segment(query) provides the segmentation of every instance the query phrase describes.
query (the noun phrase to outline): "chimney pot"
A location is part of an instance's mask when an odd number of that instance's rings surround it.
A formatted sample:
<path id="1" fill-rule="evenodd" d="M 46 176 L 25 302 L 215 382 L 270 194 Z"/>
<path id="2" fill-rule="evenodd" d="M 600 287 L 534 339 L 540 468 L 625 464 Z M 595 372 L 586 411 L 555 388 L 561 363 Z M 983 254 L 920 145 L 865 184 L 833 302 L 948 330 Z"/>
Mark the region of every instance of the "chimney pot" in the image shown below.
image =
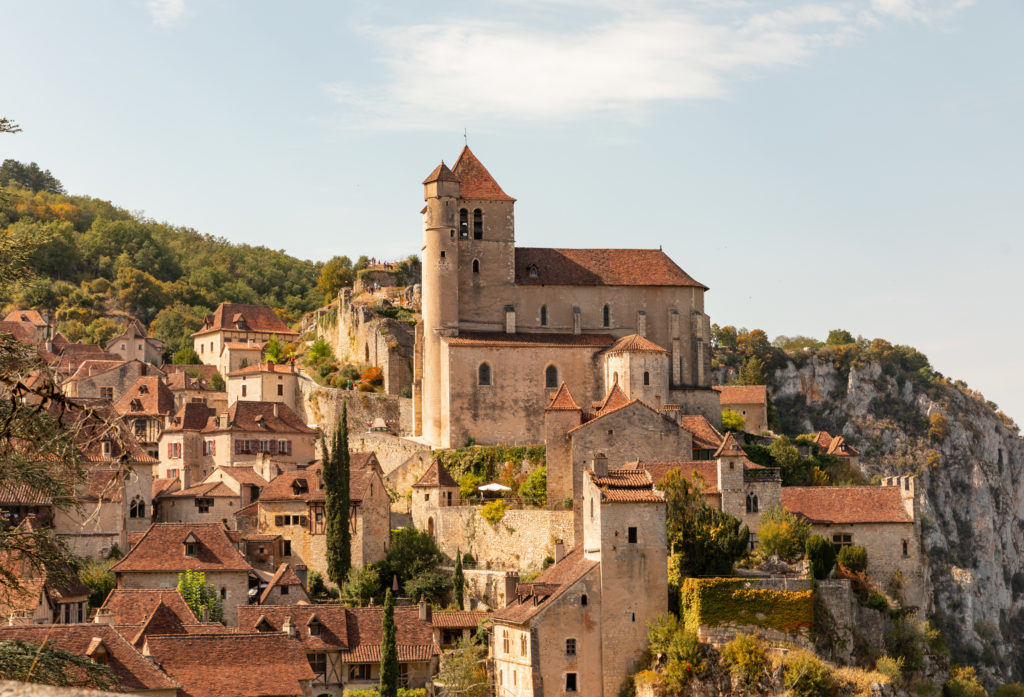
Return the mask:
<path id="1" fill-rule="evenodd" d="M 562 539 L 556 539 L 554 546 L 554 563 L 558 563 L 564 558 L 565 554 L 565 548 L 564 543 Z"/>
<path id="2" fill-rule="evenodd" d="M 275 418 L 279 417 L 279 403 L 274 401 L 273 406 L 273 415 Z"/>
<path id="3" fill-rule="evenodd" d="M 290 615 L 286 616 L 282 626 L 282 630 L 287 633 L 290 637 L 295 638 L 297 634 L 296 629 L 293 623 Z"/>
<path id="4" fill-rule="evenodd" d="M 98 608 L 94 617 L 94 623 L 101 624 L 113 624 L 113 612 L 108 608 Z"/>

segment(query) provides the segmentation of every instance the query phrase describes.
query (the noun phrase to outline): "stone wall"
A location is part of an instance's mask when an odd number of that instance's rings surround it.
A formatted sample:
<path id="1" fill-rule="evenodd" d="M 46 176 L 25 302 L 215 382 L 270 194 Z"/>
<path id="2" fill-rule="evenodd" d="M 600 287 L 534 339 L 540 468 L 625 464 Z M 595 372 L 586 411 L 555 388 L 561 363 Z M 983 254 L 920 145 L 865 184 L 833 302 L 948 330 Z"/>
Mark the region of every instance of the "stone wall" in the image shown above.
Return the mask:
<path id="1" fill-rule="evenodd" d="M 395 397 L 391 395 L 344 390 L 326 387 L 318 384 L 308 375 L 300 374 L 298 385 L 302 397 L 298 403 L 298 414 L 308 424 L 318 424 L 326 434 L 332 433 L 335 424 L 340 416 L 342 403 L 348 403 L 348 422 L 350 434 L 366 431 L 365 423 L 379 417 L 387 421 L 396 421 L 398 433 L 410 433 L 412 425 L 411 420 L 411 399 Z"/>
<path id="2" fill-rule="evenodd" d="M 506 606 L 514 597 L 516 586 L 519 580 L 518 572 L 510 571 L 468 568 L 464 568 L 463 572 L 466 581 L 465 594 L 469 605 L 468 609 L 477 610 L 488 610 L 499 609 Z M 453 567 L 446 567 L 445 572 L 454 571 Z"/>
<path id="3" fill-rule="evenodd" d="M 386 477 L 394 472 L 404 464 L 421 456 L 426 457 L 429 465 L 430 448 L 424 444 L 387 433 L 367 431 L 360 422 L 360 431 L 350 430 L 349 435 L 349 449 L 353 452 L 374 452 Z M 404 489 L 388 484 L 403 494 L 416 480 L 412 480 Z"/>
<path id="4" fill-rule="evenodd" d="M 411 499 L 412 485 L 416 483 L 426 471 L 432 460 L 431 451 L 427 449 L 415 453 L 403 463 L 389 472 L 385 476 L 385 483 L 390 489 L 398 494 L 400 498 L 392 503 L 392 513 L 411 514 Z"/>

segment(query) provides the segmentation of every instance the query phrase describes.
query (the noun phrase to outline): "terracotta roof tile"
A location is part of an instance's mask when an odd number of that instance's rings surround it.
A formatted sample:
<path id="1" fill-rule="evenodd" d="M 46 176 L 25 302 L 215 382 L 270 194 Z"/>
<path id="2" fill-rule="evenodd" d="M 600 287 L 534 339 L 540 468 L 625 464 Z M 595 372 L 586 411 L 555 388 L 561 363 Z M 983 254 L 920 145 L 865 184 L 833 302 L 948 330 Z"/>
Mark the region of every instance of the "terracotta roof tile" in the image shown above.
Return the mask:
<path id="1" fill-rule="evenodd" d="M 737 440 L 732 432 L 728 432 L 715 454 L 715 458 L 724 457 L 745 457 L 745 453 L 739 445 Z"/>
<path id="2" fill-rule="evenodd" d="M 439 487 L 459 487 L 458 483 L 454 480 L 439 459 L 435 459 L 426 471 L 413 486 L 414 488 Z"/>
<path id="3" fill-rule="evenodd" d="M 681 427 L 691 433 L 693 437 L 693 445 L 694 449 L 716 450 L 721 446 L 723 439 L 722 435 L 704 415 L 682 415 L 678 419 Z"/>
<path id="4" fill-rule="evenodd" d="M 52 501 L 48 495 L 35 489 L 28 485 L 21 483 L 17 484 L 5 483 L 0 485 L 0 505 L 48 506 L 52 505 Z"/>
<path id="5" fill-rule="evenodd" d="M 222 302 L 213 313 L 205 317 L 203 327 L 191 336 L 196 336 L 223 330 L 234 331 L 245 331 L 261 333 L 270 333 L 282 335 L 296 335 L 276 313 L 268 306 Z"/>
<path id="6" fill-rule="evenodd" d="M 247 432 L 303 434 L 313 435 L 316 431 L 305 424 L 291 408 L 284 404 L 273 402 L 240 400 L 233 403 L 228 410 L 228 426 L 223 430 L 216 419 L 209 421 L 204 431 L 213 432 L 225 430 Z"/>
<path id="7" fill-rule="evenodd" d="M 174 410 L 174 397 L 167 385 L 157 376 L 140 376 L 113 405 L 115 411 L 121 416 L 166 416 L 172 414 Z"/>
<path id="8" fill-rule="evenodd" d="M 584 558 L 581 548 L 577 547 L 558 562 L 551 565 L 538 576 L 532 584 L 518 584 L 516 591 L 516 596 L 507 606 L 492 613 L 492 619 L 515 624 L 525 624 L 536 615 L 552 605 L 554 600 L 561 596 L 574 584 L 599 565 L 598 561 Z"/>
<path id="9" fill-rule="evenodd" d="M 29 325 L 18 322 L 6 321 L 0 321 L 0 333 L 8 333 L 14 336 L 15 339 L 25 344 L 34 345 L 36 342 L 36 337 L 33 329 Z"/>
<path id="10" fill-rule="evenodd" d="M 189 402 L 182 405 L 182 407 L 173 415 L 165 429 L 166 432 L 189 431 L 202 431 L 209 423 L 211 418 L 210 409 L 204 404 L 196 402 Z"/>
<path id="11" fill-rule="evenodd" d="M 432 613 L 432 624 L 435 628 L 450 629 L 468 629 L 475 630 L 479 625 L 479 623 L 487 619 L 492 613 L 479 611 L 436 611 Z"/>
<path id="12" fill-rule="evenodd" d="M 627 405 L 632 401 L 626 395 L 623 390 L 619 387 L 618 383 L 615 383 L 599 406 L 597 411 L 599 416 L 603 412 L 617 409 Z"/>
<path id="13" fill-rule="evenodd" d="M 818 431 L 816 434 L 813 442 L 819 446 L 819 448 L 822 452 L 826 452 L 832 441 L 832 436 L 826 431 Z"/>
<path id="14" fill-rule="evenodd" d="M 859 451 L 847 443 L 844 436 L 840 435 L 832 438 L 826 451 L 827 454 L 839 457 L 850 457 L 860 455 Z"/>
<path id="15" fill-rule="evenodd" d="M 349 663 L 375 663 L 380 661 L 380 652 L 382 641 L 382 630 L 383 608 L 355 608 L 348 610 L 348 649 L 341 652 L 342 660 Z M 399 662 L 419 662 L 428 661 L 434 656 L 440 655 L 440 649 L 434 641 L 432 624 L 419 621 L 419 607 L 415 605 L 394 607 L 394 619 L 396 627 L 396 643 Z"/>
<path id="16" fill-rule="evenodd" d="M 550 404 L 545 408 L 545 411 L 581 411 L 581 408 L 577 405 L 570 392 L 565 382 L 563 381 L 552 399 Z"/>
<path id="17" fill-rule="evenodd" d="M 272 631 L 279 632 L 283 630 L 285 619 L 290 617 L 292 624 L 296 629 L 298 640 L 306 650 L 343 649 L 348 647 L 349 609 L 341 605 L 248 605 L 238 607 L 238 630 L 244 632 Z M 314 619 L 319 625 L 319 634 L 311 634 L 308 627 Z"/>
<path id="18" fill-rule="evenodd" d="M 646 470 L 650 475 L 656 485 L 660 485 L 669 471 L 678 469 L 687 481 L 693 482 L 694 473 L 698 474 L 703 479 L 702 492 L 706 494 L 712 494 L 719 493 L 717 482 L 717 462 L 713 460 L 692 460 L 690 461 L 641 461 L 629 464 L 626 468 L 634 468 Z"/>
<path id="19" fill-rule="evenodd" d="M 499 332 L 461 332 L 457 337 L 444 337 L 444 341 L 451 346 L 488 346 L 512 348 L 517 347 L 575 347 L 602 348 L 614 344 L 614 337 L 606 334 L 525 333 L 519 333 L 511 334 Z"/>
<path id="20" fill-rule="evenodd" d="M 162 368 L 168 376 L 169 384 L 171 376 L 184 375 L 191 373 L 198 373 L 201 379 L 208 382 L 217 371 L 217 367 L 213 365 L 201 364 L 167 364 Z"/>
<path id="21" fill-rule="evenodd" d="M 820 487 L 782 487 L 781 505 L 787 510 L 802 516 L 816 524 L 889 523 L 908 523 L 913 521 L 902 503 L 900 487 L 891 486 L 824 486 Z"/>
<path id="22" fill-rule="evenodd" d="M 13 310 L 4 317 L 3 322 L 27 324 L 40 328 L 48 326 L 46 322 L 38 311 L 34 310 Z"/>
<path id="23" fill-rule="evenodd" d="M 664 496 L 654 489 L 652 476 L 646 471 L 641 469 L 621 469 L 609 471 L 607 475 L 599 476 L 589 469 L 586 473 L 594 484 L 600 489 L 602 494 L 601 501 L 613 503 L 664 503 Z"/>
<path id="24" fill-rule="evenodd" d="M 470 150 L 466 145 L 459 156 L 452 169 L 454 175 L 460 183 L 460 198 L 468 200 L 511 201 L 516 200 L 505 193 L 483 165 Z"/>
<path id="25" fill-rule="evenodd" d="M 714 386 L 713 389 L 720 393 L 720 403 L 724 406 L 732 405 L 767 404 L 767 398 L 766 385 L 728 385 L 724 386 Z"/>
<path id="26" fill-rule="evenodd" d="M 645 249 L 576 249 L 530 248 L 521 247 L 515 249 L 515 283 L 521 285 L 640 286 L 672 286 L 708 288 L 692 278 L 679 267 L 661 250 Z"/>
<path id="27" fill-rule="evenodd" d="M 174 498 L 220 497 L 238 498 L 239 494 L 236 493 L 222 482 L 218 481 L 204 482 L 194 486 L 184 489 L 162 493 L 159 497 L 163 499 Z"/>
<path id="28" fill-rule="evenodd" d="M 295 374 L 295 369 L 289 364 L 276 364 L 272 362 L 261 362 L 228 373 L 228 376 L 235 376 L 266 373 L 271 374 Z"/>
<path id="29" fill-rule="evenodd" d="M 138 542 L 111 570 L 117 573 L 151 571 L 183 571 L 187 569 L 202 571 L 248 571 L 250 566 L 230 541 L 222 525 L 213 523 L 155 523 Z M 185 539 L 191 536 L 198 540 L 196 556 L 185 556 Z"/>
<path id="30" fill-rule="evenodd" d="M 605 353 L 632 352 L 649 352 L 668 353 L 665 349 L 644 337 L 638 334 L 631 334 L 618 339 L 614 344 L 605 350 Z"/>
<path id="31" fill-rule="evenodd" d="M 171 489 L 178 484 L 178 477 L 173 477 L 171 478 L 154 478 L 152 484 L 151 499 L 156 499 L 163 493 Z"/>
<path id="32" fill-rule="evenodd" d="M 159 605 L 163 605 L 175 614 L 182 623 L 191 623 L 197 620 L 177 589 L 136 589 L 114 588 L 99 609 L 111 612 L 112 624 L 138 626 L 143 624 Z"/>
<path id="33" fill-rule="evenodd" d="M 286 563 L 281 563 L 261 595 L 259 601 L 261 605 L 267 602 L 271 592 L 274 588 L 282 586 L 299 586 L 305 588 L 302 582 L 292 569 L 290 565 Z"/>
<path id="34" fill-rule="evenodd" d="M 424 185 L 437 181 L 453 181 L 458 182 L 459 178 L 455 176 L 443 161 L 427 176 L 427 177 L 423 182 Z"/>
<path id="35" fill-rule="evenodd" d="M 89 359 L 82 361 L 75 372 L 68 378 L 68 382 L 75 382 L 95 376 L 128 364 L 129 361 L 118 359 Z"/>
<path id="36" fill-rule="evenodd" d="M 225 634 L 193 634 L 147 637 L 145 646 L 148 653 L 172 679 L 181 684 L 181 697 L 263 697 L 304 694 L 302 683 L 315 678 L 302 645 L 284 634 L 278 633 L 253 634 L 229 633 Z"/>
<path id="37" fill-rule="evenodd" d="M 268 483 L 265 479 L 250 466 L 223 466 L 218 468 L 234 480 L 241 484 L 257 486 L 261 488 L 265 487 Z"/>

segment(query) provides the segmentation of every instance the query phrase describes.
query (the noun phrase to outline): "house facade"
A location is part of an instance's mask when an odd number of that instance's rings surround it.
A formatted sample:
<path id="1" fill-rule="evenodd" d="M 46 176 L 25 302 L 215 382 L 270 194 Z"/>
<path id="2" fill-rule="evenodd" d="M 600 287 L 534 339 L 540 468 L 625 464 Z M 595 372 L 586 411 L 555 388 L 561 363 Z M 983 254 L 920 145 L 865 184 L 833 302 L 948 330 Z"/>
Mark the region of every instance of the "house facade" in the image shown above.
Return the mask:
<path id="1" fill-rule="evenodd" d="M 223 302 L 219 305 L 215 312 L 205 317 L 203 325 L 193 336 L 195 350 L 203 363 L 217 366 L 222 377 L 241 367 L 240 362 L 247 359 L 250 365 L 259 361 L 263 345 L 273 337 L 283 342 L 293 342 L 298 337 L 271 308 L 265 306 Z M 224 354 L 232 350 L 246 354 L 236 356 L 232 359 Z"/>
<path id="2" fill-rule="evenodd" d="M 144 327 L 136 320 L 132 320 L 121 334 L 107 342 L 104 348 L 110 355 L 117 356 L 126 361 L 137 360 L 157 366 L 161 366 L 164 362 L 163 357 L 163 341 L 150 337 Z"/>

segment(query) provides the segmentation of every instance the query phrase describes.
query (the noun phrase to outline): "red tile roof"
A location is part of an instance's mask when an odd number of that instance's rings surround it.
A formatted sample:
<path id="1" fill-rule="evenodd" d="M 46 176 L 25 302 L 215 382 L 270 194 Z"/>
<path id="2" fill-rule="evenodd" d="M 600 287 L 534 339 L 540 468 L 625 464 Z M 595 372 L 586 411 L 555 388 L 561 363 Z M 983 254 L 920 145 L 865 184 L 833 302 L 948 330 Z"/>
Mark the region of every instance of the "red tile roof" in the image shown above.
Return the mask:
<path id="1" fill-rule="evenodd" d="M 0 627 L 0 642 L 16 639 L 38 643 L 50 641 L 58 648 L 83 657 L 89 657 L 90 647 L 97 648 L 101 645 L 108 651 L 107 665 L 118 682 L 121 690 L 135 692 L 146 690 L 174 690 L 177 684 L 155 666 L 110 625 L 86 623 L 76 624 L 19 626 L 15 627 Z"/>
<path id="2" fill-rule="evenodd" d="M 290 617 L 298 640 L 307 651 L 320 650 L 343 649 L 348 647 L 348 637 L 349 609 L 341 605 L 248 605 L 238 607 L 238 630 L 242 632 L 278 632 L 283 631 L 285 619 Z M 309 627 L 314 620 L 320 625 L 318 634 L 310 634 Z"/>
<path id="3" fill-rule="evenodd" d="M 459 178 L 455 176 L 443 161 L 427 176 L 427 177 L 423 182 L 424 185 L 437 181 L 453 181 L 458 182 Z"/>
<path id="4" fill-rule="evenodd" d="M 900 488 L 887 486 L 824 486 L 820 487 L 782 487 L 781 505 L 787 510 L 802 516 L 816 524 L 895 523 L 911 523 L 912 519 L 902 503 Z"/>
<path id="5" fill-rule="evenodd" d="M 78 368 L 68 379 L 69 382 L 74 382 L 89 378 L 128 364 L 130 361 L 123 360 L 119 359 L 88 359 L 81 362 Z"/>
<path id="6" fill-rule="evenodd" d="M 217 468 L 240 484 L 251 485 L 261 488 L 266 486 L 268 482 L 250 466 L 224 466 Z"/>
<path id="7" fill-rule="evenodd" d="M 152 525 L 134 547 L 111 570 L 115 572 L 183 571 L 187 569 L 201 571 L 230 571 L 247 572 L 251 568 L 229 539 L 222 525 L 213 523 L 157 523 Z M 185 542 L 191 536 L 198 541 L 196 556 L 185 556 Z"/>
<path id="8" fill-rule="evenodd" d="M 151 499 L 155 499 L 163 493 L 178 484 L 178 477 L 172 477 L 170 478 L 154 478 L 152 484 Z"/>
<path id="9" fill-rule="evenodd" d="M 826 431 L 818 431 L 816 434 L 813 442 L 819 446 L 819 448 L 822 452 L 826 452 L 832 440 L 832 436 Z"/>
<path id="10" fill-rule="evenodd" d="M 295 374 L 295 369 L 289 364 L 276 364 L 273 362 L 261 362 L 228 373 L 228 376 L 237 376 L 253 374 L 271 373 L 286 374 Z"/>
<path id="11" fill-rule="evenodd" d="M 14 336 L 15 339 L 25 344 L 34 345 L 36 342 L 36 337 L 33 329 L 28 325 L 18 322 L 4 321 L 0 321 L 0 333 L 8 333 Z"/>
<path id="12" fill-rule="evenodd" d="M 554 600 L 560 597 L 574 584 L 599 565 L 599 561 L 587 559 L 582 554 L 581 547 L 576 547 L 560 561 L 551 565 L 538 576 L 532 584 L 518 584 L 516 591 L 516 596 L 507 606 L 496 611 L 491 616 L 493 620 L 515 624 L 524 624 L 544 610 L 553 605 Z"/>
<path id="13" fill-rule="evenodd" d="M 250 634 L 229 633 L 225 634 L 192 634 L 165 636 L 149 636 L 146 640 L 145 649 L 155 662 L 174 680 L 181 683 L 181 697 L 273 697 L 305 694 L 301 684 L 315 678 L 302 644 L 281 633 Z"/>
<path id="14" fill-rule="evenodd" d="M 160 604 L 169 609 L 185 624 L 198 621 L 177 589 L 136 589 L 114 588 L 99 609 L 111 612 L 112 623 L 116 625 L 124 625 L 141 626 Z"/>
<path id="15" fill-rule="evenodd" d="M 240 496 L 222 482 L 216 481 L 211 482 L 206 482 L 184 489 L 169 492 L 165 491 L 160 495 L 160 499 L 179 498 L 216 497 L 238 498 Z"/>
<path id="16" fill-rule="evenodd" d="M 189 373 L 198 373 L 201 379 L 208 382 L 217 371 L 217 367 L 213 365 L 201 364 L 167 364 L 162 368 L 166 373 L 168 377 L 169 383 L 172 376 L 185 375 Z"/>
<path id="17" fill-rule="evenodd" d="M 268 306 L 222 302 L 218 307 L 215 312 L 205 317 L 203 327 L 191 336 L 197 336 L 223 330 L 232 331 L 245 331 L 257 333 L 270 333 L 282 335 L 298 335 Z"/>
<path id="18" fill-rule="evenodd" d="M 167 385 L 157 376 L 140 376 L 113 405 L 115 411 L 122 416 L 164 416 L 172 414 L 174 410 L 174 397 Z"/>
<path id="19" fill-rule="evenodd" d="M 209 408 L 204 404 L 196 402 L 187 402 L 173 416 L 164 430 L 169 432 L 186 431 L 199 431 L 204 429 L 209 423 L 212 417 Z"/>
<path id="20" fill-rule="evenodd" d="M 289 501 L 300 500 L 312 503 L 325 501 L 325 494 L 322 481 L 322 463 L 316 463 L 304 468 L 280 474 L 264 487 L 257 502 Z M 360 454 L 350 453 L 350 501 L 354 504 L 361 502 L 367 486 L 373 476 L 374 469 L 358 465 L 355 456 Z"/>
<path id="21" fill-rule="evenodd" d="M 14 323 L 29 324 L 36 327 L 45 327 L 48 325 L 37 310 L 13 310 L 4 317 L 3 321 Z"/>
<path id="22" fill-rule="evenodd" d="M 277 587 L 286 586 L 296 586 L 306 588 L 302 582 L 292 569 L 290 565 L 286 563 L 281 563 L 261 595 L 259 600 L 260 604 L 266 603 L 270 596 L 272 590 Z"/>
<path id="23" fill-rule="evenodd" d="M 483 620 L 484 621 L 494 613 L 478 611 L 437 611 L 432 613 L 432 624 L 435 628 L 448 629 L 468 629 L 475 630 Z"/>
<path id="24" fill-rule="evenodd" d="M 455 487 L 460 486 L 451 476 L 439 459 L 435 459 L 426 471 L 413 486 L 414 488 Z"/>
<path id="25" fill-rule="evenodd" d="M 597 412 L 599 416 L 603 412 L 614 410 L 627 405 L 632 401 L 625 394 L 616 382 L 598 407 Z"/>
<path id="26" fill-rule="evenodd" d="M 550 404 L 546 407 L 545 411 L 581 411 L 581 408 L 577 405 L 570 392 L 565 382 L 563 381 L 552 399 Z"/>
<path id="27" fill-rule="evenodd" d="M 77 497 L 80 502 L 119 502 L 123 500 L 123 494 L 124 490 L 119 471 L 103 470 L 90 470 L 86 474 L 84 491 Z"/>
<path id="28" fill-rule="evenodd" d="M 693 434 L 693 449 L 717 450 L 724 440 L 722 435 L 704 415 L 682 415 L 678 419 L 681 427 Z"/>
<path id="29" fill-rule="evenodd" d="M 606 334 L 521 333 L 510 334 L 499 332 L 461 332 L 458 336 L 442 338 L 449 346 L 484 346 L 512 348 L 517 347 L 542 347 L 557 348 L 561 347 L 580 348 L 602 348 L 614 344 L 614 337 Z"/>
<path id="30" fill-rule="evenodd" d="M 652 476 L 646 471 L 641 469 L 620 469 L 609 471 L 607 475 L 599 476 L 589 469 L 586 473 L 590 479 L 601 491 L 601 501 L 611 503 L 664 503 L 664 496 L 654 489 Z"/>
<path id="31" fill-rule="evenodd" d="M 341 652 L 342 660 L 348 663 L 379 663 L 382 643 L 382 630 L 383 608 L 356 608 L 348 610 L 348 634 L 347 649 Z M 399 662 L 425 662 L 440 654 L 440 649 L 433 639 L 433 629 L 430 622 L 420 622 L 419 617 L 419 607 L 413 606 L 394 607 L 394 619 L 396 627 L 396 643 Z"/>
<path id="32" fill-rule="evenodd" d="M 452 169 L 454 175 L 460 183 L 460 198 L 468 200 L 516 201 L 505 193 L 483 165 L 470 150 L 466 145 L 459 156 Z"/>
<path id="33" fill-rule="evenodd" d="M 605 350 L 605 353 L 634 352 L 649 352 L 668 353 L 665 349 L 644 337 L 638 334 L 631 334 L 618 339 L 614 344 Z"/>
<path id="34" fill-rule="evenodd" d="M 693 482 L 694 472 L 703 479 L 702 492 L 706 494 L 715 494 L 719 493 L 718 487 L 717 462 L 713 460 L 692 460 L 690 461 L 640 461 L 627 464 L 626 469 L 635 468 L 647 471 L 656 485 L 660 485 L 669 471 L 678 469 L 687 481 Z"/>
<path id="35" fill-rule="evenodd" d="M 221 428 L 217 419 L 210 420 L 203 432 L 215 432 L 224 430 L 249 433 L 254 432 L 273 434 L 280 433 L 313 435 L 316 431 L 305 424 L 291 408 L 284 404 L 273 402 L 240 400 L 233 403 L 227 411 L 228 425 L 226 429 Z"/>
<path id="36" fill-rule="evenodd" d="M 46 506 L 52 505 L 52 500 L 48 495 L 23 483 L 18 484 L 4 483 L 0 485 L 0 505 Z"/>
<path id="37" fill-rule="evenodd" d="M 848 444 L 844 436 L 840 435 L 832 438 L 826 451 L 827 454 L 839 457 L 848 457 L 860 455 L 860 452 L 852 446 Z"/>
<path id="38" fill-rule="evenodd" d="M 708 288 L 695 280 L 674 263 L 663 251 L 650 249 L 576 249 L 532 248 L 515 248 L 515 283 L 521 285 L 633 286 L 670 286 Z"/>
<path id="39" fill-rule="evenodd" d="M 715 454 L 715 458 L 724 457 L 745 457 L 745 453 L 739 445 L 733 432 L 728 432 Z"/>
<path id="40" fill-rule="evenodd" d="M 720 394 L 720 402 L 723 406 L 730 405 L 748 405 L 752 404 L 763 405 L 767 403 L 766 385 L 728 385 L 712 387 Z"/>

